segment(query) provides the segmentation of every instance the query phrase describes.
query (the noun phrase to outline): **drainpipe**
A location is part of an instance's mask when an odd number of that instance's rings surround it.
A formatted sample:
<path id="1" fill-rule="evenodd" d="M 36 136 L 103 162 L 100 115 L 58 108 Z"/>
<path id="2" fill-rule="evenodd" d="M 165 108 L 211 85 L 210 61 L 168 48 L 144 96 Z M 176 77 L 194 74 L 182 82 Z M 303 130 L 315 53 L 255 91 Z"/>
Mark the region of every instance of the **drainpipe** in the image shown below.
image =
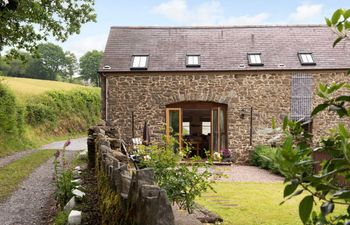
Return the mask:
<path id="1" fill-rule="evenodd" d="M 103 73 L 101 73 L 101 77 L 102 75 L 105 79 L 105 88 L 104 93 L 105 101 L 104 105 L 105 103 L 105 117 L 104 119 L 107 124 L 108 118 L 108 81 L 107 76 Z"/>

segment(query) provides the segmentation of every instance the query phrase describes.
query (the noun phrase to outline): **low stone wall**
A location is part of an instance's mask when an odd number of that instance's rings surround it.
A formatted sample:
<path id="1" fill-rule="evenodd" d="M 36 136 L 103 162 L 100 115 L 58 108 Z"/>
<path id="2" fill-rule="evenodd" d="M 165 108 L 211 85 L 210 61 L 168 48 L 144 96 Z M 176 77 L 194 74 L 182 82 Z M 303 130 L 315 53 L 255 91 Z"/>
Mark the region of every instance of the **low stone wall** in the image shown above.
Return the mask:
<path id="1" fill-rule="evenodd" d="M 93 127 L 89 129 L 88 147 L 89 160 L 95 160 L 95 162 L 89 162 L 90 169 L 95 167 L 98 183 L 98 189 L 101 197 L 99 201 L 103 224 L 118 224 L 122 225 L 126 224 L 141 225 L 171 225 L 180 224 L 175 221 L 173 210 L 165 191 L 155 184 L 154 171 L 148 168 L 139 170 L 134 169 L 132 164 L 129 163 L 127 156 L 122 153 L 120 140 L 115 138 L 111 138 L 111 127 Z M 201 223 L 190 223 L 193 225 Z"/>

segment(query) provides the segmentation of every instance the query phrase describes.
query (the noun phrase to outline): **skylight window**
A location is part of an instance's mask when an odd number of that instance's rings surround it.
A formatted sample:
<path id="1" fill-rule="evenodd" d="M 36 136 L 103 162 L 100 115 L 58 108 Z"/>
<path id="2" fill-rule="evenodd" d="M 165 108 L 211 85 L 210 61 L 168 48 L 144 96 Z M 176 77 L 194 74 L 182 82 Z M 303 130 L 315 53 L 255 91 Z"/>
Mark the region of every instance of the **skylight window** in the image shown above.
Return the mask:
<path id="1" fill-rule="evenodd" d="M 199 67 L 200 65 L 200 60 L 199 62 L 200 55 L 187 55 L 186 58 L 186 66 L 189 67 Z"/>
<path id="2" fill-rule="evenodd" d="M 148 56 L 146 55 L 134 55 L 132 58 L 132 65 L 131 69 L 147 69 L 148 60 Z"/>
<path id="3" fill-rule="evenodd" d="M 301 64 L 304 65 L 316 65 L 316 64 L 313 58 L 312 53 L 298 53 L 298 56 Z"/>
<path id="4" fill-rule="evenodd" d="M 263 66 L 264 64 L 262 63 L 261 54 L 262 53 L 248 53 L 248 64 L 251 66 Z"/>

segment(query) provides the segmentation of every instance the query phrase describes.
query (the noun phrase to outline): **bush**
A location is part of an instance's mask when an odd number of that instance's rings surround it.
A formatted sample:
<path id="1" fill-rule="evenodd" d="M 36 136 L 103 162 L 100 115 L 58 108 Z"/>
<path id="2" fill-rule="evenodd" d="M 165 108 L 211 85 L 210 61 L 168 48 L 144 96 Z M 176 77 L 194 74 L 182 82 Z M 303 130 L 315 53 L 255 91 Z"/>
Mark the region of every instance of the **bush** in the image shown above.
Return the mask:
<path id="1" fill-rule="evenodd" d="M 141 151 L 143 155 L 149 154 L 144 159 L 144 160 L 141 164 L 154 169 L 155 174 L 155 178 L 159 186 L 165 190 L 169 198 L 172 202 L 176 202 L 181 209 L 186 209 L 189 213 L 193 212 L 195 198 L 201 195 L 201 194 L 209 189 L 213 189 L 209 180 L 212 176 L 212 174 L 209 170 L 209 165 L 205 163 L 201 163 L 195 157 L 191 168 L 179 162 L 186 153 L 181 151 L 175 153 L 174 148 L 176 145 L 176 141 L 170 140 L 168 144 L 162 145 L 144 146 L 144 151 Z"/>
<path id="2" fill-rule="evenodd" d="M 34 127 L 41 126 L 45 126 L 45 130 L 52 133 L 60 133 L 79 132 L 83 131 L 93 124 L 97 123 L 100 118 L 100 93 L 95 90 L 77 89 L 79 90 L 65 91 L 51 91 L 29 101 L 26 106 L 26 121 L 29 125 Z"/>
<path id="3" fill-rule="evenodd" d="M 250 161 L 251 165 L 260 167 L 261 168 L 269 170 L 274 173 L 279 174 L 280 174 L 279 170 L 272 160 L 273 158 L 274 160 L 277 150 L 277 148 L 270 147 L 268 146 L 260 145 L 255 148 L 255 149 L 251 154 Z"/>
<path id="4" fill-rule="evenodd" d="M 9 137 L 15 137 L 21 135 L 24 131 L 24 112 L 23 107 L 22 107 L 18 104 L 14 95 L 10 90 L 8 90 L 10 89 L 0 82 L 0 136 Z"/>

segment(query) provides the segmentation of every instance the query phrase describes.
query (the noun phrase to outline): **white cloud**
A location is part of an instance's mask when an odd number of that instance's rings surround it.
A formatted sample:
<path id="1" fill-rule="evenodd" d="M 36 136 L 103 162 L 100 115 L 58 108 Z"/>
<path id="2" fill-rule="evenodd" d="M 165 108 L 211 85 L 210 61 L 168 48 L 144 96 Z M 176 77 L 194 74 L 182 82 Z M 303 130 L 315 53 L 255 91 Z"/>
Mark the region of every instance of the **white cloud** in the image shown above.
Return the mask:
<path id="1" fill-rule="evenodd" d="M 187 4 L 186 0 L 171 0 L 166 2 L 165 2 L 155 7 L 154 7 L 152 11 L 157 14 L 159 14 L 163 16 L 172 20 L 183 22 L 187 20 L 188 20 L 188 11 Z"/>
<path id="2" fill-rule="evenodd" d="M 260 24 L 264 24 L 268 23 L 265 21 L 271 16 L 267 13 L 259 13 L 258 15 L 252 16 L 247 15 L 236 17 L 230 17 L 226 19 L 226 20 L 222 22 L 225 25 L 253 25 Z"/>
<path id="3" fill-rule="evenodd" d="M 209 0 L 202 3 L 198 5 L 191 7 L 188 4 L 187 0 L 169 0 L 154 7 L 152 10 L 153 13 L 157 14 L 181 24 L 188 25 L 236 25 L 259 24 L 265 24 L 270 15 L 266 13 L 261 13 L 253 16 L 249 15 L 240 16 L 234 17 L 224 17 L 224 10 L 219 0 Z"/>
<path id="4" fill-rule="evenodd" d="M 297 7 L 295 12 L 294 12 L 289 15 L 289 19 L 291 22 L 304 23 L 309 23 L 313 21 L 318 21 L 321 16 L 322 10 L 324 6 L 321 4 L 311 4 L 303 3 L 303 4 Z"/>
<path id="5" fill-rule="evenodd" d="M 99 36 L 94 36 L 80 37 L 76 39 L 71 41 L 67 41 L 67 42 L 63 44 L 65 49 L 67 49 L 72 52 L 79 58 L 87 52 L 93 50 L 97 50 L 104 51 L 105 46 L 107 39 L 107 35 L 97 35 Z"/>

